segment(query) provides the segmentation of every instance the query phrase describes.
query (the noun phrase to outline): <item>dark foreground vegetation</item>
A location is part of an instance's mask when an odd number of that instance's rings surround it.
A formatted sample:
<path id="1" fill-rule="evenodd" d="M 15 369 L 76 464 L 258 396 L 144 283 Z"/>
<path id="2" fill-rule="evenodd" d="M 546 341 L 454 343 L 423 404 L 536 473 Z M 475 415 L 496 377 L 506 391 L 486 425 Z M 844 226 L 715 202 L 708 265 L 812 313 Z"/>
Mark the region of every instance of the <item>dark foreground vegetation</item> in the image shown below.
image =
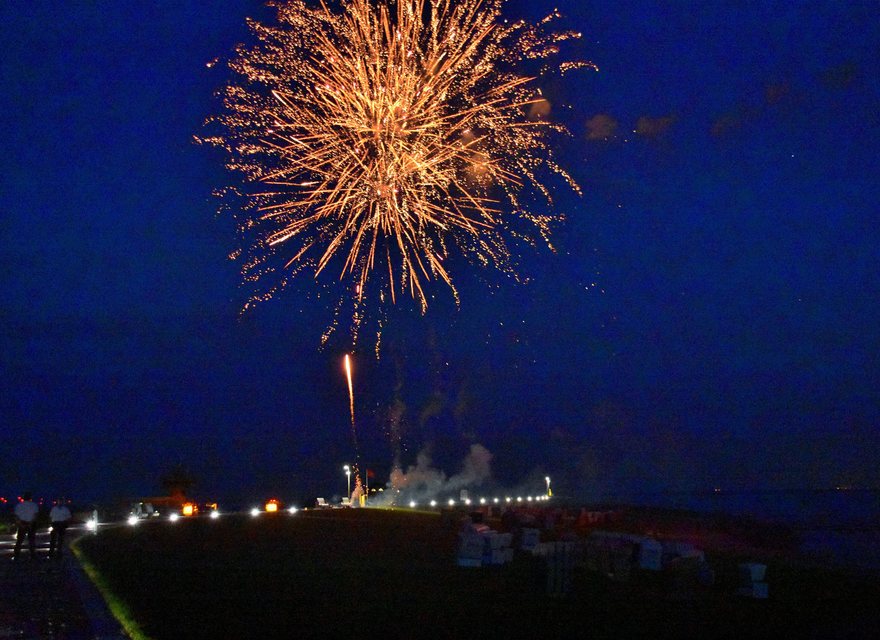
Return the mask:
<path id="1" fill-rule="evenodd" d="M 285 514 L 146 523 L 137 527 L 121 527 L 79 540 L 80 551 L 95 566 L 112 593 L 125 603 L 146 634 L 153 638 L 220 638 L 335 637 L 344 634 L 383 638 L 662 637 L 764 637 L 845 638 L 872 637 L 880 622 L 876 603 L 880 601 L 880 589 L 872 578 L 771 562 L 767 571 L 772 596 L 767 600 L 749 600 L 734 596 L 737 557 L 712 558 L 718 577 L 712 588 L 682 591 L 667 574 L 634 572 L 625 583 L 576 567 L 571 592 L 565 597 L 546 596 L 546 561 L 522 552 L 508 565 L 464 569 L 455 563 L 459 516 L 380 510 L 327 510 Z"/>

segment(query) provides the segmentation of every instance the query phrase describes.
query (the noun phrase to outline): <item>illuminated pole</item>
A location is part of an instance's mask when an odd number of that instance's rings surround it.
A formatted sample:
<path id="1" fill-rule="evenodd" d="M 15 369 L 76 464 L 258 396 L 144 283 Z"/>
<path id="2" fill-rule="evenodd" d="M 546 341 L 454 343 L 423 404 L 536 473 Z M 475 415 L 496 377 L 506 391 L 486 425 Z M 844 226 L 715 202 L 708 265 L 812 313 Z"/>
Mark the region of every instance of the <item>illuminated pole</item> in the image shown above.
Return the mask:
<path id="1" fill-rule="evenodd" d="M 347 478 L 347 499 L 350 505 L 351 495 L 350 483 L 351 473 L 350 466 L 345 464 L 343 468 Z"/>
<path id="2" fill-rule="evenodd" d="M 550 486 L 551 480 L 549 476 L 545 476 L 545 479 L 547 487 L 547 496 L 551 498 L 552 494 Z"/>

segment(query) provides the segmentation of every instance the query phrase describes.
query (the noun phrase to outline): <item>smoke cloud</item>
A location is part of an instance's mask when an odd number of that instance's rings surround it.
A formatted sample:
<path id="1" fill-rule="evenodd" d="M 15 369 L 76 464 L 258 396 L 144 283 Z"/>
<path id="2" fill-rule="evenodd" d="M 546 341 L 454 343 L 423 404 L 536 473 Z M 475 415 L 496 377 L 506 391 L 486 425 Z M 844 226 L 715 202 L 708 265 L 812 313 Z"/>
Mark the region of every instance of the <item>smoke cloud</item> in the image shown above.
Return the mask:
<path id="1" fill-rule="evenodd" d="M 414 501 L 423 503 L 435 499 L 458 498 L 458 493 L 463 489 L 469 489 L 481 486 L 491 478 L 491 465 L 492 455 L 482 444 L 473 444 L 463 462 L 461 470 L 450 478 L 441 470 L 433 466 L 429 454 L 423 451 L 418 454 L 416 464 L 410 466 L 404 471 L 398 467 L 392 470 L 384 496 L 377 501 L 382 505 L 401 504 Z"/>
<path id="2" fill-rule="evenodd" d="M 594 116 L 586 122 L 587 136 L 587 140 L 600 140 L 607 141 L 615 136 L 617 125 L 617 120 L 608 114 L 601 113 Z"/>
<path id="3" fill-rule="evenodd" d="M 669 115 L 656 117 L 646 116 L 642 116 L 638 118 L 635 131 L 638 135 L 648 138 L 655 139 L 665 134 L 675 121 L 675 116 Z"/>

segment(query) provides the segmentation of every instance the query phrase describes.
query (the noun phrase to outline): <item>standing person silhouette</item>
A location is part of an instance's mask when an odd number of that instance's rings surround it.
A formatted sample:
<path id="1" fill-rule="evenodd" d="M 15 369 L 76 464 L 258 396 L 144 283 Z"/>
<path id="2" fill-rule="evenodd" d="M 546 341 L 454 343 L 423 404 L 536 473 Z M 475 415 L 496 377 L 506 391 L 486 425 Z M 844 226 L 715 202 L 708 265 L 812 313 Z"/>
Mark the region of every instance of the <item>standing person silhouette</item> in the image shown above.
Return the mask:
<path id="1" fill-rule="evenodd" d="M 49 557 L 61 558 L 65 531 L 72 516 L 70 511 L 65 503 L 65 499 L 62 497 L 56 501 L 50 512 L 51 527 Z"/>
<path id="2" fill-rule="evenodd" d="M 17 526 L 17 533 L 13 559 L 17 560 L 19 556 L 23 540 L 27 536 L 30 555 L 31 559 L 36 559 L 35 547 L 36 519 L 39 508 L 32 500 L 31 492 L 25 492 L 23 495 L 23 500 L 17 504 L 14 510 Z"/>

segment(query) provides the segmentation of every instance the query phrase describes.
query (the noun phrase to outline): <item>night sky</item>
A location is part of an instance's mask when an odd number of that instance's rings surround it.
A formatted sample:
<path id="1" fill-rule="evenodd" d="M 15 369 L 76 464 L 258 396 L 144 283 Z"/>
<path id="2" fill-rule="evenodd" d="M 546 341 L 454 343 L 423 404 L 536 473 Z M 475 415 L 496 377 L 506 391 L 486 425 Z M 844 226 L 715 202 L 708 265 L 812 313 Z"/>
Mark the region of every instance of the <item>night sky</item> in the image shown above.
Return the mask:
<path id="1" fill-rule="evenodd" d="M 539 491 L 548 473 L 558 494 L 585 499 L 673 496 L 709 490 L 798 489 L 880 485 L 880 335 L 877 324 L 880 289 L 880 72 L 876 2 L 600 2 L 563 0 L 561 26 L 582 30 L 584 38 L 571 52 L 600 66 L 542 86 L 557 119 L 573 132 L 556 153 L 585 189 L 582 199 L 560 191 L 556 210 L 568 218 L 555 228 L 556 253 L 540 248 L 521 257 L 526 284 L 468 265 L 459 265 L 460 309 L 442 284 L 425 317 L 404 306 L 390 315 L 377 362 L 368 336 L 356 345 L 354 384 L 361 463 L 386 480 L 395 458 L 406 468 L 422 450 L 448 475 L 456 474 L 473 443 L 492 453 L 492 478 L 483 485 Z M 221 62 L 249 37 L 244 18 L 271 19 L 272 11 L 257 2 L 11 2 L 0 7 L 5 42 L 0 60 L 0 262 L 2 266 L 0 436 L 0 495 L 67 493 L 85 501 L 160 493 L 159 477 L 177 463 L 189 469 L 202 496 L 237 502 L 271 493 L 297 501 L 345 493 L 342 465 L 355 459 L 341 355 L 351 347 L 344 321 L 324 350 L 318 343 L 334 306 L 306 276 L 280 296 L 239 316 L 249 293 L 229 255 L 237 245 L 232 219 L 218 215 L 213 189 L 229 182 L 220 153 L 192 141 L 219 106 L 214 94 L 230 77 Z M 505 14 L 537 21 L 554 6 L 510 1 Z"/>

